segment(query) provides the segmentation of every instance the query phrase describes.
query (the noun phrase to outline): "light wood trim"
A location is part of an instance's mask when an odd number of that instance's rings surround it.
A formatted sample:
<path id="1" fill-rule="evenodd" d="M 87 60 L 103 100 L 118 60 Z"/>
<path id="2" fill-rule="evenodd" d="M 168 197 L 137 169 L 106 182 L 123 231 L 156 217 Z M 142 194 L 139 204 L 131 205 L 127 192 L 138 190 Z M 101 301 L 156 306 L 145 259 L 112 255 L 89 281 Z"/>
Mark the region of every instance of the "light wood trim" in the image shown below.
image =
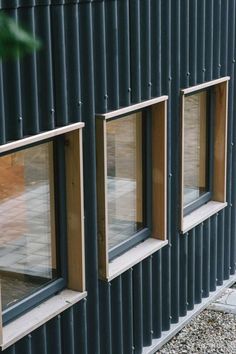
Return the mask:
<path id="1" fill-rule="evenodd" d="M 99 275 L 102 279 L 107 277 L 109 267 L 108 262 L 108 237 L 107 232 L 108 228 L 107 211 L 107 152 L 106 123 L 104 120 L 100 120 L 96 119 L 96 148 L 97 170 L 97 198 L 98 206 L 97 210 L 98 226 L 98 237 L 99 259 Z"/>
<path id="2" fill-rule="evenodd" d="M 167 129 L 167 101 L 152 106 L 152 208 L 153 212 L 152 219 L 152 237 L 161 240 L 166 240 L 167 236 L 166 234 L 167 214 L 167 207 L 166 203 L 167 197 Z"/>
<path id="3" fill-rule="evenodd" d="M 228 105 L 228 82 L 225 82 L 218 85 L 214 88 L 215 92 L 215 100 L 216 104 L 215 109 L 215 120 L 214 125 L 215 129 L 214 134 L 214 170 L 213 195 L 213 199 L 222 202 L 226 202 L 226 175 L 227 153 L 227 127 Z"/>
<path id="4" fill-rule="evenodd" d="M 57 247 L 56 235 L 55 216 L 55 191 L 54 180 L 55 182 L 54 175 L 54 157 L 53 144 L 54 143 L 50 142 L 47 144 L 48 148 L 48 159 L 49 167 L 48 165 L 49 172 L 48 170 L 49 180 L 49 184 L 50 204 L 50 216 L 51 236 L 51 265 L 54 270 L 56 270 L 57 266 L 57 257 L 56 253 Z"/>
<path id="5" fill-rule="evenodd" d="M 185 233 L 191 229 L 198 225 L 202 222 L 226 207 L 228 203 L 224 203 L 215 201 L 211 201 L 195 210 L 191 213 L 184 217 L 183 224 L 182 233 Z"/>
<path id="6" fill-rule="evenodd" d="M 140 111 L 137 115 L 136 126 L 136 191 L 137 195 L 136 200 L 136 221 L 141 223 L 142 221 L 143 223 L 143 149 L 142 128 L 142 115 Z"/>
<path id="7" fill-rule="evenodd" d="M 182 231 L 183 227 L 183 218 L 184 196 L 184 167 L 185 169 L 184 162 L 184 131 L 185 117 L 184 113 L 185 101 L 185 97 L 186 96 L 182 95 L 181 100 L 181 131 L 181 147 L 180 152 L 181 156 L 181 172 L 180 181 L 181 185 L 180 194 L 180 228 Z"/>
<path id="8" fill-rule="evenodd" d="M 213 86 L 217 85 L 221 83 L 226 82 L 230 80 L 230 77 L 228 76 L 221 78 L 207 82 L 197 85 L 187 88 L 181 90 L 181 93 L 185 95 L 191 93 L 193 93 L 199 90 L 205 89 L 210 87 Z"/>
<path id="9" fill-rule="evenodd" d="M 80 301 L 87 296 L 87 292 L 80 293 L 67 289 L 63 290 L 63 291 L 39 305 L 13 321 L 3 327 L 2 331 L 3 335 L 3 339 L 0 346 L 2 351 L 15 343 L 30 333 L 61 313 L 75 304 Z"/>
<path id="10" fill-rule="evenodd" d="M 113 279 L 126 271 L 152 254 L 156 252 L 161 248 L 168 244 L 168 240 L 159 240 L 152 238 L 148 238 L 143 242 L 132 248 L 120 256 L 111 261 L 109 265 L 109 273 L 107 277 L 102 279 L 107 281 L 111 281 Z"/>
<path id="11" fill-rule="evenodd" d="M 65 150 L 66 162 L 67 211 L 67 234 L 68 256 L 68 286 L 70 289 L 83 292 L 85 289 L 85 269 L 84 265 L 85 261 L 84 252 L 84 214 L 83 199 L 84 201 L 83 193 L 83 167 L 82 160 L 83 162 L 82 151 L 82 130 L 81 129 L 66 133 L 66 146 Z"/>
<path id="12" fill-rule="evenodd" d="M 8 151 L 23 147 L 26 147 L 31 144 L 43 141 L 44 140 L 55 137 L 59 135 L 65 134 L 71 131 L 73 131 L 81 128 L 85 126 L 83 122 L 79 122 L 79 123 L 70 124 L 70 125 L 58 128 L 45 132 L 35 135 L 27 137 L 26 138 L 15 141 L 2 145 L 0 145 L 0 154 Z"/>
<path id="13" fill-rule="evenodd" d="M 199 180 L 199 187 L 206 188 L 206 159 L 208 158 L 206 155 L 206 132 L 207 134 L 206 125 L 206 116 L 207 112 L 206 110 L 207 106 L 206 97 L 206 92 L 202 92 L 199 94 L 200 98 L 200 148 L 200 153 Z"/>
<path id="14" fill-rule="evenodd" d="M 137 110 L 140 110 L 146 107 L 151 106 L 156 104 L 167 100 L 168 98 L 169 97 L 164 95 L 162 96 L 145 101 L 123 108 L 106 113 L 98 114 L 95 116 L 98 118 L 104 119 L 106 120 L 112 118 L 117 117 L 121 115 L 125 115 L 129 113 L 132 113 Z"/>
<path id="15" fill-rule="evenodd" d="M 183 153 L 184 147 L 184 94 L 182 97 L 182 127 L 181 131 L 182 137 L 182 148 L 181 190 L 181 210 L 180 229 L 182 233 L 186 232 L 214 214 L 219 210 L 223 209 L 227 205 L 226 200 L 226 183 L 227 161 L 227 135 L 228 113 L 228 83 L 229 77 L 219 79 L 209 82 L 207 86 L 201 88 L 209 87 L 214 85 L 213 89 L 215 95 L 214 100 L 215 104 L 214 111 L 214 159 L 213 163 L 214 167 L 213 176 L 213 194 L 212 201 L 194 211 L 194 212 L 184 217 L 183 216 L 183 202 L 184 184 L 183 180 L 184 174 L 184 157 Z M 203 86 L 198 84 L 185 93 L 194 93 L 195 90 L 199 90 L 199 86 Z"/>

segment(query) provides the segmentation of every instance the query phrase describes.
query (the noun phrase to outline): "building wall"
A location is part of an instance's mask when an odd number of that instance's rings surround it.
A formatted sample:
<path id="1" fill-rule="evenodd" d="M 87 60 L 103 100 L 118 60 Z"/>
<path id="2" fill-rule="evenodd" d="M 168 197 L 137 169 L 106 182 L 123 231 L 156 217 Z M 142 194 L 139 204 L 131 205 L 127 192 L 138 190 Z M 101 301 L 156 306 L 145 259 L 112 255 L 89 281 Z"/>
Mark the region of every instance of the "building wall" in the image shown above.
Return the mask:
<path id="1" fill-rule="evenodd" d="M 235 110 L 236 95 L 235 78 L 235 22 L 236 0 L 107 0 L 103 1 L 37 0 L 1 0 L 3 10 L 35 33 L 43 41 L 43 49 L 18 61 L 0 63 L 0 144 L 81 120 L 85 122 L 84 136 L 85 228 L 87 301 L 81 302 L 46 324 L 5 351 L 6 354 L 55 354 L 140 354 L 144 346 L 151 345 L 152 339 L 161 337 L 162 332 L 170 329 L 171 323 L 176 323 L 191 310 L 235 272 L 236 224 L 236 160 L 235 143 L 236 137 Z M 168 245 L 109 283 L 98 280 L 97 224 L 96 209 L 95 113 L 102 113 L 165 94 L 169 95 L 168 108 Z M 179 212 L 180 88 L 191 86 L 227 75 L 231 77 L 229 84 L 229 109 L 227 195 L 228 207 L 184 235 L 178 233 Z"/>

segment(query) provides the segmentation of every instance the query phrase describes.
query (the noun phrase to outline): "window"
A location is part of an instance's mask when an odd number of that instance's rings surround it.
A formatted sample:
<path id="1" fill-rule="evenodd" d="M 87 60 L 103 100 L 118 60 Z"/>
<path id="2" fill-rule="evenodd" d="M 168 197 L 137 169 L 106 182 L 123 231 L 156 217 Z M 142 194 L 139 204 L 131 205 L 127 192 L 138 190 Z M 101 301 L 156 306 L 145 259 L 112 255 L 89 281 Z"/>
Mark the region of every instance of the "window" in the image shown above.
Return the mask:
<path id="1" fill-rule="evenodd" d="M 227 115 L 227 99 L 228 77 L 186 89 L 182 91 L 182 177 L 181 181 L 182 185 L 182 213 L 181 230 L 185 232 L 195 224 L 201 222 L 203 218 L 207 218 L 218 210 L 222 209 L 226 204 L 226 186 L 225 182 L 226 176 L 226 137 Z"/>
<path id="2" fill-rule="evenodd" d="M 1 329 L 4 339 L 4 331 L 21 316 L 31 312 L 43 301 L 47 304 L 48 299 L 64 289 L 71 289 L 79 292 L 78 299 L 85 296 L 84 284 L 83 204 L 82 181 L 82 131 L 83 123 L 77 123 L 68 126 L 0 146 L 0 226 L 2 231 L 0 241 L 0 265 L 2 316 L 3 324 L 10 323 Z M 47 319 L 55 307 L 52 301 L 46 313 Z M 43 323 L 42 313 L 38 318 L 40 323 L 34 323 L 34 329 Z M 57 313 L 61 312 L 56 301 Z M 15 341 L 11 337 L 11 344 Z M 24 327 L 24 336 L 27 331 Z M 6 342 L 2 347 L 6 348 Z M 30 330 L 30 320 L 28 325 Z"/>
<path id="3" fill-rule="evenodd" d="M 144 258 L 166 244 L 166 137 L 166 96 L 148 101 L 123 109 L 97 116 L 96 123 L 97 149 L 97 180 L 98 202 L 99 260 L 100 275 L 102 279 L 110 280 L 122 272 L 130 266 L 130 262 L 140 262 L 139 256 Z M 139 257 L 131 256 L 132 252 L 136 252 Z"/>
<path id="4" fill-rule="evenodd" d="M 65 181 L 61 172 L 65 170 L 64 165 L 63 147 L 64 143 L 62 139 L 57 139 L 45 143 L 22 149 L 0 157 L 0 210 L 1 214 L 0 221 L 0 227 L 2 231 L 1 243 L 0 272 L 3 316 L 3 320 L 8 321 L 36 303 L 39 291 L 44 290 L 45 296 L 40 292 L 40 298 L 47 297 L 66 286 L 67 273 L 65 246 L 65 231 L 66 227 L 65 212 L 66 208 L 65 201 L 61 197 L 65 195 Z M 29 303 L 24 301 L 25 297 L 35 294 Z M 54 193 L 60 184 L 60 194 Z M 54 166 L 56 170 L 60 173 L 54 173 Z"/>

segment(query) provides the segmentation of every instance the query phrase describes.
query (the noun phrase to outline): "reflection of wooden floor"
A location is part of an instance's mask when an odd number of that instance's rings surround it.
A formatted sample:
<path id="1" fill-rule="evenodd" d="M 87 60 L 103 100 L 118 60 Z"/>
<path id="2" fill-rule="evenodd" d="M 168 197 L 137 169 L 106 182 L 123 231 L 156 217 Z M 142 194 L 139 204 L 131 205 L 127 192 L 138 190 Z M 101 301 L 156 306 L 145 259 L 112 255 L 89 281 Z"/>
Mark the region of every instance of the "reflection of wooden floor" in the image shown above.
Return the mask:
<path id="1" fill-rule="evenodd" d="M 5 201 L 0 204 L 0 228 L 1 232 L 0 241 L 0 270 L 2 270 L 19 273 L 25 273 L 30 275 L 41 276 L 47 278 L 51 277 L 52 260 L 51 259 L 51 242 L 49 212 L 49 197 L 45 197 L 49 194 L 49 187 L 47 183 L 42 182 L 35 185 L 25 188 L 24 194 Z"/>

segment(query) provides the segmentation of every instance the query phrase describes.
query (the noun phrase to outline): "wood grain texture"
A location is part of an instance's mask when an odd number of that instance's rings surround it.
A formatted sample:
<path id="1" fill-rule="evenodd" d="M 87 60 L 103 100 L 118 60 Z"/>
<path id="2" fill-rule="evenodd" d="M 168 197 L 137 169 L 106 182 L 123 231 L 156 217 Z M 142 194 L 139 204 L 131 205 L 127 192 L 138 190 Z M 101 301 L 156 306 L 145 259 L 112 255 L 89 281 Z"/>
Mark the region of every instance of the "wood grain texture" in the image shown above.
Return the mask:
<path id="1" fill-rule="evenodd" d="M 108 237 L 107 232 L 108 228 L 107 213 L 107 153 L 106 149 L 107 145 L 106 134 L 106 122 L 103 120 L 96 119 L 96 148 L 97 170 L 97 201 L 98 205 L 97 207 L 98 229 L 98 238 L 99 260 L 99 275 L 102 279 L 107 278 L 108 274 Z"/>
<path id="2" fill-rule="evenodd" d="M 104 120 L 110 119 L 115 117 L 119 117 L 121 115 L 130 114 L 128 113 L 133 113 L 138 110 L 142 110 L 143 108 L 148 107 L 167 100 L 168 98 L 168 96 L 162 96 L 155 98 L 145 101 L 126 107 L 106 113 L 97 114 L 96 117 L 102 119 L 106 119 Z"/>
<path id="3" fill-rule="evenodd" d="M 152 237 L 158 239 L 162 240 L 166 240 L 167 236 L 167 214 L 166 216 L 167 210 L 167 101 L 157 104 L 152 107 L 152 195 L 152 208 L 153 212 L 152 219 Z"/>
<path id="4" fill-rule="evenodd" d="M 84 224 L 83 187 L 82 140 L 82 130 L 80 129 L 66 134 L 66 147 L 65 151 L 66 161 L 66 177 L 67 199 L 67 227 L 68 261 L 68 286 L 70 289 L 83 292 L 85 289 L 85 269 L 84 246 Z"/>
<path id="5" fill-rule="evenodd" d="M 185 95 L 188 94 L 193 93 L 197 91 L 201 90 L 217 85 L 221 83 L 226 82 L 230 80 L 230 78 L 231 77 L 227 76 L 218 79 L 206 82 L 201 84 L 186 88 L 181 90 L 181 93 Z"/>
<path id="6" fill-rule="evenodd" d="M 49 139 L 60 135 L 68 133 L 68 132 L 76 130 L 81 128 L 85 126 L 83 122 L 79 122 L 77 123 L 72 124 L 62 127 L 58 128 L 48 131 L 31 136 L 15 141 L 2 145 L 0 145 L 0 154 L 4 152 L 10 151 L 14 149 L 17 149 L 23 147 L 27 147 L 27 145 L 31 145 L 30 144 L 43 142 L 43 140 Z"/>
<path id="7" fill-rule="evenodd" d="M 227 148 L 227 138 L 228 104 L 228 82 L 225 82 L 218 85 L 214 88 L 215 94 L 215 104 L 214 141 L 214 172 L 213 181 L 213 199 L 217 201 L 224 202 L 226 201 L 226 182 Z"/>

